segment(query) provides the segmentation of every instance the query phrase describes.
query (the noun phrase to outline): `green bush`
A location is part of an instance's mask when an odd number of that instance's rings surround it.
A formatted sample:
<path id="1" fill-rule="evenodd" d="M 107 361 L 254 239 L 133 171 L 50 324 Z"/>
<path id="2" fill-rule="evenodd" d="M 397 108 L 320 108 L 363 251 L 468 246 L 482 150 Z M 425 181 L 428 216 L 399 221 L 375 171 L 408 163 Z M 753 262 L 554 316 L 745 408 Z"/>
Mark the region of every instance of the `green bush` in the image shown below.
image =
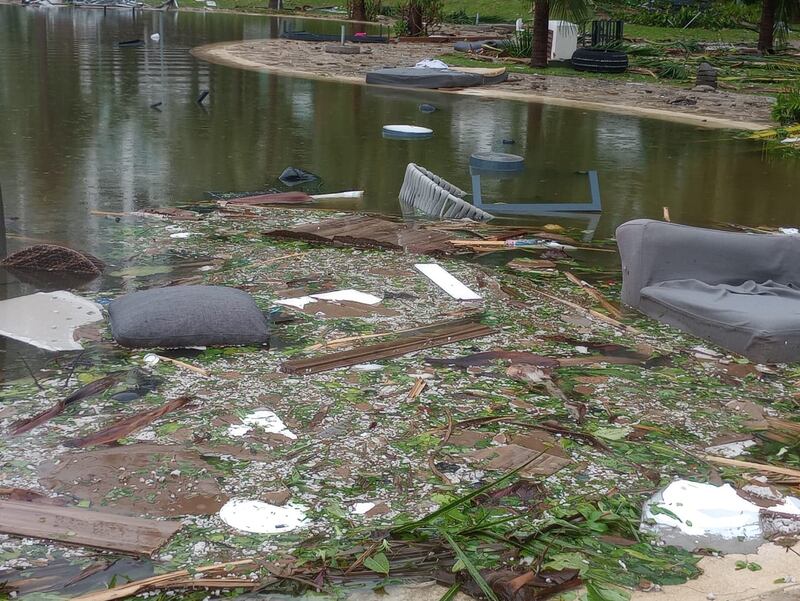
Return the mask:
<path id="1" fill-rule="evenodd" d="M 460 24 L 464 25 L 473 23 L 476 17 L 468 15 L 465 10 L 461 9 L 449 13 L 444 16 L 444 22 L 455 24 Z"/>
<path id="2" fill-rule="evenodd" d="M 741 27 L 741 23 L 757 23 L 760 18 L 760 4 L 747 4 L 736 2 L 722 2 L 714 3 L 704 7 L 696 6 L 685 6 L 675 9 L 669 1 L 661 0 L 654 4 L 650 10 L 630 6 L 611 10 L 613 18 L 621 18 L 630 23 L 652 26 L 675 28 L 700 28 L 716 30 Z"/>
<path id="3" fill-rule="evenodd" d="M 530 58 L 532 55 L 532 50 L 533 36 L 531 30 L 524 29 L 521 31 L 517 31 L 512 39 L 510 44 L 504 49 L 509 56 L 520 58 Z"/>
<path id="4" fill-rule="evenodd" d="M 800 123 L 800 83 L 786 92 L 778 94 L 772 109 L 772 115 L 773 119 L 783 125 L 787 125 L 796 123 Z"/>

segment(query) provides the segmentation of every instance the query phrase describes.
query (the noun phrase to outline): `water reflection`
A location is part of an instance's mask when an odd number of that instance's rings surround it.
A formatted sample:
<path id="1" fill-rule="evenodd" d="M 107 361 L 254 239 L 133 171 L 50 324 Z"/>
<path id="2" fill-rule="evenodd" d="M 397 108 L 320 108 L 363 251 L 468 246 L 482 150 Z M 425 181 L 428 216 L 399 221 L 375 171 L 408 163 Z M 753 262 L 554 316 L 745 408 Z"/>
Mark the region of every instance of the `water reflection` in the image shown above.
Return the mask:
<path id="1" fill-rule="evenodd" d="M 758 145 L 734 141 L 730 133 L 659 121 L 544 105 L 455 96 L 422 91 L 411 93 L 256 73 L 212 65 L 193 58 L 187 51 L 195 45 L 226 40 L 274 37 L 285 27 L 328 33 L 339 31 L 336 23 L 217 14 L 110 11 L 79 9 L 31 9 L 2 5 L 0 13 L 0 181 L 6 195 L 6 215 L 20 218 L 11 224 L 17 235 L 63 243 L 103 256 L 108 240 L 103 220 L 89 217 L 92 210 L 129 211 L 139 207 L 183 203 L 203 197 L 206 191 L 252 190 L 276 185 L 276 177 L 288 164 L 309 169 L 323 177 L 322 192 L 350 189 L 366 189 L 364 209 L 398 214 L 397 196 L 408 161 L 423 165 L 463 188 L 469 188 L 468 158 L 476 150 L 503 150 L 524 156 L 527 169 L 519 179 L 487 182 L 483 191 L 488 200 L 511 202 L 571 201 L 586 197 L 586 180 L 575 173 L 595 168 L 599 173 L 604 209 L 598 233 L 609 236 L 617 224 L 632 217 L 658 216 L 666 204 L 675 220 L 705 224 L 716 221 L 781 225 L 796 223 L 799 173 L 794 162 L 765 160 Z M 407 141 L 383 139 L 380 126 L 389 123 L 407 123 L 433 128 L 431 140 Z M 145 48 L 121 49 L 115 42 L 135 38 L 147 40 Z M 309 44 L 309 62 L 325 61 L 317 44 Z M 417 110 L 422 101 L 440 109 L 428 115 Z M 194 102 L 205 88 L 211 93 L 203 107 Z M 154 31 L 162 36 L 159 44 L 148 41 Z M 513 146 L 502 145 L 503 138 L 516 140 Z M 161 101 L 160 112 L 149 107 Z"/>

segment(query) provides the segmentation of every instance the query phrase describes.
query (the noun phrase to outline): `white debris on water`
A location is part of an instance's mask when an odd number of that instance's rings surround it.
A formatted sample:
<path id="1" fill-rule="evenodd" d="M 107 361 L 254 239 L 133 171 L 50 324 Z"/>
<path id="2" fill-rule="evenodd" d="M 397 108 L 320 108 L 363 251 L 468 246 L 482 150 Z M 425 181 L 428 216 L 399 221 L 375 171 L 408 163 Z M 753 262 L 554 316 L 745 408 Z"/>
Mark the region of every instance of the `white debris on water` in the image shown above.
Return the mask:
<path id="1" fill-rule="evenodd" d="M 74 332 L 78 327 L 103 320 L 102 310 L 99 305 L 66 291 L 62 291 L 42 292 L 10 299 L 0 302 L 0 334 L 45 350 L 54 351 L 83 350 L 83 346 L 74 339 Z"/>
<path id="2" fill-rule="evenodd" d="M 665 542 L 689 549 L 700 548 L 713 548 L 723 551 L 728 551 L 724 546 L 756 546 L 762 542 L 762 530 L 759 506 L 739 496 L 734 488 L 728 484 L 720 486 L 683 480 L 677 480 L 645 502 L 642 529 L 659 534 Z M 800 516 L 800 500 L 788 496 L 781 504 L 768 508 L 773 511 Z"/>
<path id="3" fill-rule="evenodd" d="M 239 499 L 231 499 L 219 510 L 219 518 L 229 526 L 238 530 L 251 533 L 268 534 L 285 533 L 307 525 L 305 507 L 291 503 L 281 506 L 277 506 L 255 500 Z"/>
<path id="4" fill-rule="evenodd" d="M 745 450 L 757 444 L 754 440 L 751 439 L 747 440 L 735 441 L 733 442 L 707 447 L 706 450 L 710 454 L 727 458 L 734 458 L 744 453 Z"/>
<path id="5" fill-rule="evenodd" d="M 348 289 L 316 294 L 292 298 L 282 299 L 275 301 L 275 304 L 294 307 L 302 310 L 306 305 L 320 300 L 336 302 L 347 301 L 370 305 L 375 305 L 380 303 L 382 299 L 376 296 L 353 289 Z"/>
<path id="6" fill-rule="evenodd" d="M 359 503 L 355 503 L 352 507 L 352 513 L 359 515 L 365 514 L 375 507 L 375 503 L 369 502 L 361 502 Z"/>
<path id="7" fill-rule="evenodd" d="M 250 432 L 254 427 L 258 427 L 270 433 L 277 433 L 291 439 L 297 439 L 296 434 L 289 430 L 284 423 L 273 411 L 266 409 L 258 409 L 241 420 L 243 424 L 234 424 L 228 427 L 228 436 L 239 437 L 244 436 Z"/>

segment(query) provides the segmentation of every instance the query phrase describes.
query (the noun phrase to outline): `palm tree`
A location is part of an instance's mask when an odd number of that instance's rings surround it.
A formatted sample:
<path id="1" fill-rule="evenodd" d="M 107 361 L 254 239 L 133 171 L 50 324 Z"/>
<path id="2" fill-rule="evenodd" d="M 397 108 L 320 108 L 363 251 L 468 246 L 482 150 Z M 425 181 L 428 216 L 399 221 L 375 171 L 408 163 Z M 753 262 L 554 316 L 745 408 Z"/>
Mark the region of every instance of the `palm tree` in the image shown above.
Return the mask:
<path id="1" fill-rule="evenodd" d="M 548 56 L 548 26 L 550 15 L 562 17 L 579 23 L 585 21 L 590 11 L 591 0 L 534 0 L 534 15 L 531 66 L 536 67 L 546 67 Z"/>
<path id="2" fill-rule="evenodd" d="M 763 0 L 762 5 L 761 17 L 759 25 L 758 50 L 763 54 L 769 54 L 774 53 L 774 40 L 777 35 L 782 36 L 787 33 L 786 28 L 793 11 L 797 11 L 800 6 L 800 0 Z"/>
<path id="3" fill-rule="evenodd" d="M 354 20 L 361 21 L 366 21 L 367 19 L 365 0 L 352 0 L 349 4 L 350 11 L 349 18 Z"/>

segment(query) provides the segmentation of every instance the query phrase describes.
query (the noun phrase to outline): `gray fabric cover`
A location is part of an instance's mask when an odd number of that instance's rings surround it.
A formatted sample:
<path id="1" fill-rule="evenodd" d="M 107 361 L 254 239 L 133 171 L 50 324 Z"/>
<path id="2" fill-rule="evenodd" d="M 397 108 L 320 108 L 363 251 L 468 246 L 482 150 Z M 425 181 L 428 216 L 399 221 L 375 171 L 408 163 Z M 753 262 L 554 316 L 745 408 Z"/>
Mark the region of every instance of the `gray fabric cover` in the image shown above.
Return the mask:
<path id="1" fill-rule="evenodd" d="M 366 84 L 401 86 L 407 87 L 428 88 L 469 87 L 484 84 L 484 77 L 478 74 L 467 73 L 444 69 L 416 68 L 385 68 L 366 73 Z"/>
<path id="2" fill-rule="evenodd" d="M 800 361 L 800 282 L 800 237 L 715 231 L 649 220 L 635 220 L 619 226 L 616 234 L 622 260 L 623 276 L 622 301 L 640 309 L 643 313 L 759 362 L 770 363 Z"/>
<path id="3" fill-rule="evenodd" d="M 136 348 L 157 347 L 218 346 L 257 344 L 266 342 L 269 337 L 267 320 L 248 294 L 235 288 L 211 286 L 175 286 L 135 292 L 120 297 L 108 306 L 112 335 L 118 344 Z"/>

